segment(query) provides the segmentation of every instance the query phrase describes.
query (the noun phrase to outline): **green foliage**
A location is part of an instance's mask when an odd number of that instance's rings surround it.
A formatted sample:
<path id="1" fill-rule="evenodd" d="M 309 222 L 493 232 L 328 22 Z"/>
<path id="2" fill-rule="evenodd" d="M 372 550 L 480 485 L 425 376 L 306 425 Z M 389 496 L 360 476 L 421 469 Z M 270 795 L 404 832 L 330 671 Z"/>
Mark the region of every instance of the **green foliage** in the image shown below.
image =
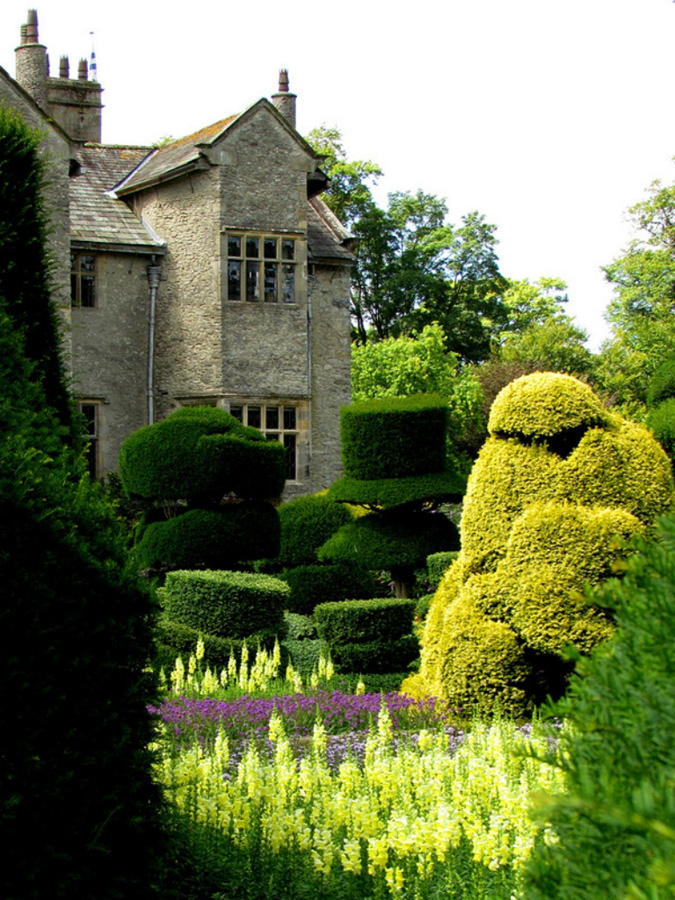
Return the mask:
<path id="1" fill-rule="evenodd" d="M 671 459 L 675 459 L 675 397 L 672 397 L 660 403 L 656 408 L 650 410 L 647 423 L 654 435 Z"/>
<path id="2" fill-rule="evenodd" d="M 425 395 L 367 401 L 342 407 L 341 414 L 342 456 L 346 475 L 361 480 L 408 477 L 444 471 L 445 465 L 445 438 L 448 410 L 443 398 Z"/>
<path id="3" fill-rule="evenodd" d="M 286 624 L 287 640 L 311 640 L 317 638 L 317 631 L 316 624 L 310 616 L 289 612 L 285 612 L 284 617 Z"/>
<path id="4" fill-rule="evenodd" d="M 568 643 L 586 653 L 611 634 L 612 622 L 602 610 L 588 606 L 580 594 L 586 583 L 597 583 L 609 576 L 627 539 L 653 528 L 656 518 L 673 505 L 673 482 L 668 459 L 646 430 L 604 410 L 589 389 L 570 377 L 552 373 L 539 373 L 513 381 L 496 399 L 490 418 L 491 433 L 472 471 L 462 516 L 462 548 L 458 560 L 442 578 L 426 621 L 420 677 L 412 687 L 419 692 L 424 682 L 427 690 L 456 704 L 499 704 L 513 714 L 523 714 L 549 691 L 557 694 L 564 688 L 565 672 L 564 657 Z"/>
<path id="5" fill-rule="evenodd" d="M 183 408 L 159 423 L 139 429 L 124 442 L 119 458 L 120 476 L 127 492 L 152 500 L 176 500 L 218 502 L 226 493 L 233 493 L 242 498 L 266 499 L 280 494 L 284 487 L 286 458 L 283 446 L 275 441 L 269 441 L 256 429 L 247 428 L 224 410 L 208 407 Z"/>
<path id="6" fill-rule="evenodd" d="M 608 582 L 593 598 L 602 606 L 611 608 L 618 625 L 612 640 L 579 663 L 567 697 L 551 711 L 569 724 L 560 735 L 560 754 L 567 781 L 567 793 L 538 801 L 537 816 L 551 825 L 557 840 L 540 844 L 530 861 L 526 900 L 594 900 L 598 897 L 626 897 L 657 900 L 675 897 L 675 805 L 673 801 L 674 748 L 671 737 L 675 714 L 675 658 L 672 653 L 675 625 L 675 520 L 662 520 L 657 544 L 641 544 L 641 553 L 627 560 L 624 580 Z"/>
<path id="7" fill-rule="evenodd" d="M 411 634 L 415 601 L 389 598 L 380 600 L 360 600 L 321 604 L 315 608 L 314 615 L 320 636 L 328 645 L 333 662 L 341 671 L 379 673 L 404 671 L 419 654 L 418 640 Z"/>
<path id="8" fill-rule="evenodd" d="M 69 433 L 71 442 L 79 443 L 72 403 L 68 395 L 56 307 L 50 296 L 52 269 L 47 243 L 49 224 L 43 201 L 43 193 L 48 174 L 40 154 L 41 134 L 27 126 L 18 112 L 0 103 L 0 298 L 10 305 L 7 310 L 22 341 L 23 350 L 31 372 L 30 378 L 39 380 L 47 404 L 53 411 L 59 423 Z"/>
<path id="9" fill-rule="evenodd" d="M 368 514 L 345 526 L 323 545 L 319 552 L 319 558 L 354 563 L 370 569 L 384 568 L 389 570 L 404 567 L 417 567 L 423 565 L 429 553 L 459 548 L 459 538 L 456 526 L 440 512 L 396 510 Z"/>
<path id="10" fill-rule="evenodd" d="M 220 637 L 213 634 L 203 633 L 201 629 L 187 625 L 164 616 L 158 621 L 157 634 L 159 657 L 157 665 L 163 665 L 166 672 L 172 669 L 178 655 L 182 657 L 185 666 L 194 653 L 198 638 L 202 638 L 204 645 L 204 658 L 210 666 L 219 668 L 226 667 L 231 656 L 239 660 L 244 643 L 252 652 L 259 646 L 271 652 L 279 635 L 279 627 L 262 627 L 242 638 L 228 637 Z"/>
<path id="11" fill-rule="evenodd" d="M 349 599 L 358 599 L 372 597 L 375 592 L 375 584 L 372 575 L 369 571 L 358 566 L 341 564 L 329 565 L 315 564 L 300 566 L 284 571 L 281 576 L 291 589 L 287 607 L 292 612 L 310 614 L 318 603 L 337 602 Z"/>
<path id="12" fill-rule="evenodd" d="M 351 514 L 348 508 L 335 503 L 323 493 L 301 497 L 279 506 L 280 534 L 280 549 L 276 562 L 283 566 L 292 567 L 316 562 L 316 552 L 323 543 L 343 525 L 351 521 Z"/>
<path id="13" fill-rule="evenodd" d="M 156 571 L 167 569 L 234 567 L 238 561 L 248 558 L 255 559 L 274 555 L 279 545 L 279 524 L 277 512 L 271 505 L 263 502 L 225 504 L 217 509 L 192 509 L 172 518 L 150 524 L 141 531 L 135 549 L 135 556 L 140 568 Z"/>
<path id="14" fill-rule="evenodd" d="M 158 852 L 156 813 L 161 799 L 152 779 L 149 743 L 154 735 L 146 704 L 156 701 L 154 686 L 145 670 L 152 651 L 153 601 L 125 566 L 124 541 L 100 487 L 83 475 L 84 467 L 69 448 L 70 404 L 63 382 L 52 302 L 48 290 L 44 221 L 41 210 L 42 174 L 37 159 L 38 138 L 14 114 L 0 107 L 0 426 L 4 437 L 0 449 L 0 627 L 7 646 L 1 665 L 0 728 L 4 736 L 0 785 L 0 819 L 6 855 L 0 879 L 2 897 L 32 900 L 48 896 L 57 900 L 148 895 L 152 857 Z"/>
<path id="15" fill-rule="evenodd" d="M 651 408 L 656 406 L 663 401 L 675 397 L 675 356 L 671 355 L 657 368 L 650 382 L 646 398 L 647 406 Z"/>
<path id="16" fill-rule="evenodd" d="M 443 551 L 428 555 L 426 561 L 430 586 L 434 592 L 437 588 L 444 573 L 456 559 L 458 555 L 458 551 Z"/>
<path id="17" fill-rule="evenodd" d="M 320 637 L 328 642 L 330 646 L 347 643 L 366 643 L 379 640 L 395 640 L 411 633 L 415 604 L 413 600 L 394 598 L 346 601 L 339 603 L 328 603 L 317 605 L 314 615 Z"/>
<path id="18" fill-rule="evenodd" d="M 189 626 L 205 634 L 228 639 L 242 639 L 262 630 L 274 629 L 281 634 L 283 630 L 283 612 L 287 602 L 289 591 L 288 585 L 278 579 L 268 575 L 223 571 L 179 571 L 168 572 L 163 595 L 165 614 L 170 620 Z"/>
<path id="19" fill-rule="evenodd" d="M 344 476 L 332 484 L 328 495 L 331 500 L 374 508 L 389 509 L 406 504 L 432 502 L 436 503 L 460 501 L 466 490 L 466 476 L 459 472 L 448 470 L 444 472 L 399 478 L 388 478 L 365 480 Z"/>

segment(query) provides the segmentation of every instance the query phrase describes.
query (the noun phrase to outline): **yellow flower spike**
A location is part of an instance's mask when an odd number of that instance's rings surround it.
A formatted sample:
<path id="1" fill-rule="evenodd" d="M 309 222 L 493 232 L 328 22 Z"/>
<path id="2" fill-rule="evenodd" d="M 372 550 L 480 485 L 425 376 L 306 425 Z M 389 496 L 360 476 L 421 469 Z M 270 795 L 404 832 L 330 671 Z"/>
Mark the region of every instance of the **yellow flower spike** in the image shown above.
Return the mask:
<path id="1" fill-rule="evenodd" d="M 360 678 L 357 684 L 355 693 L 357 694 L 355 695 L 361 695 L 365 694 L 365 685 L 362 679 Z"/>
<path id="2" fill-rule="evenodd" d="M 276 637 L 273 650 L 272 661 L 277 670 L 280 665 L 281 661 L 280 647 L 278 639 Z M 276 677 L 277 672 L 274 672 L 273 677 Z"/>
<path id="3" fill-rule="evenodd" d="M 158 679 L 158 688 L 161 693 L 166 693 L 168 689 L 168 685 L 164 668 L 162 667 L 159 674 Z"/>
<path id="4" fill-rule="evenodd" d="M 330 681 L 333 677 L 335 673 L 334 667 L 331 659 L 330 654 L 326 663 L 325 675 L 326 681 Z M 364 686 L 364 693 L 365 691 L 365 684 Z"/>
<path id="5" fill-rule="evenodd" d="M 315 669 L 311 674 L 310 679 L 310 683 L 312 687 L 313 688 L 317 688 L 319 681 L 319 676 Z"/>
<path id="6" fill-rule="evenodd" d="M 197 660 L 202 660 L 204 657 L 205 650 L 203 638 L 201 634 L 200 634 L 197 642 L 195 655 Z"/>
<path id="7" fill-rule="evenodd" d="M 195 672 L 197 667 L 197 662 L 195 656 L 191 655 L 188 662 L 188 674 L 192 676 Z"/>

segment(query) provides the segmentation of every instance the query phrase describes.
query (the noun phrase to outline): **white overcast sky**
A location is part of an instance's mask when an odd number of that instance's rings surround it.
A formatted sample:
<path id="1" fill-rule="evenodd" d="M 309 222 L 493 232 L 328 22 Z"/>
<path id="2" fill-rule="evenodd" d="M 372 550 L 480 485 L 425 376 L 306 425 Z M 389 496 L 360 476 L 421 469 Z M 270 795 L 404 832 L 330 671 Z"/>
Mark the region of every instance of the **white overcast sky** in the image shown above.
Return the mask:
<path id="1" fill-rule="evenodd" d="M 498 227 L 501 271 L 509 278 L 563 277 L 569 284 L 570 310 L 596 347 L 607 333 L 602 314 L 612 294 L 599 269 L 621 253 L 631 235 L 624 214 L 655 178 L 675 182 L 675 4 L 669 0 L 543 0 L 347 0 L 322 4 L 305 0 L 204 0 L 199 4 L 121 0 L 39 0 L 40 39 L 49 49 L 53 74 L 57 74 L 59 56 L 68 54 L 74 74 L 80 57 L 89 55 L 94 40 L 104 97 L 103 141 L 110 143 L 149 143 L 167 135 L 181 137 L 275 92 L 279 67 L 289 68 L 291 90 L 298 94 L 298 127 L 302 134 L 323 123 L 340 127 L 349 157 L 377 161 L 384 171 L 383 192 L 420 189 L 447 198 L 452 222 L 476 208 Z M 14 51 L 29 7 L 25 0 L 0 0 L 0 64 L 14 76 Z"/>

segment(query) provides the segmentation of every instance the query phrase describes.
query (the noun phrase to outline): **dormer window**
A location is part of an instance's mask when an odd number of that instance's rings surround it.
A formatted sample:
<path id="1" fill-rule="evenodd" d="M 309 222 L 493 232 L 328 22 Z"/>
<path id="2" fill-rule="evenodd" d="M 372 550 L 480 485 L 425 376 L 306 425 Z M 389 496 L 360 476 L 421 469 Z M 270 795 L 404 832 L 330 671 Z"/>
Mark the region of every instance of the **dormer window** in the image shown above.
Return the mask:
<path id="1" fill-rule="evenodd" d="M 292 237 L 258 234 L 227 234 L 227 296 L 229 300 L 238 301 L 292 304 L 296 302 L 297 277 L 296 270 L 298 260 L 297 239 Z"/>

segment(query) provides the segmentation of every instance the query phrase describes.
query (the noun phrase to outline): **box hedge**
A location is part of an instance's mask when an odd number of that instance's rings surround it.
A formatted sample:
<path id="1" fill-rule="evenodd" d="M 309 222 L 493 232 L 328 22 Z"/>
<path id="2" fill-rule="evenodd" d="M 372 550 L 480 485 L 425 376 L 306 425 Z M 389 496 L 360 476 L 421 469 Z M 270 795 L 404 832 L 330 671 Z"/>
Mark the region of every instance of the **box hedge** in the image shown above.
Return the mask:
<path id="1" fill-rule="evenodd" d="M 352 520 L 352 515 L 349 508 L 335 502 L 325 494 L 314 494 L 298 498 L 279 506 L 280 534 L 280 546 L 277 562 L 284 567 L 292 567 L 316 563 L 316 553 L 319 547 L 335 533 L 338 529 Z"/>
<path id="2" fill-rule="evenodd" d="M 392 640 L 380 640 L 360 643 L 329 645 L 332 660 L 338 672 L 350 672 L 364 674 L 381 674 L 395 672 L 405 672 L 411 663 L 419 657 L 419 644 L 416 637 L 411 634 Z"/>
<path id="3" fill-rule="evenodd" d="M 290 586 L 290 595 L 287 608 L 292 612 L 304 614 L 311 614 L 317 604 L 322 603 L 343 601 L 347 599 L 363 599 L 373 596 L 375 584 L 372 572 L 357 566 L 344 564 L 326 565 L 315 564 L 299 566 L 285 571 L 279 576 Z"/>
<path id="4" fill-rule="evenodd" d="M 320 637 L 326 641 L 332 648 L 340 644 L 396 640 L 411 633 L 415 606 L 415 600 L 392 598 L 346 601 L 339 603 L 326 603 L 318 605 L 313 612 Z"/>
<path id="5" fill-rule="evenodd" d="M 167 618 L 207 634 L 229 639 L 243 639 L 257 632 L 269 629 L 283 635 L 284 625 L 283 612 L 288 600 L 289 588 L 285 583 L 269 575 L 223 571 L 179 571 L 168 572 L 163 595 L 165 614 Z"/>
<path id="6" fill-rule="evenodd" d="M 165 668 L 166 675 L 173 667 L 176 659 L 179 655 L 186 665 L 190 656 L 194 654 L 200 635 L 204 644 L 204 662 L 212 667 L 226 667 L 232 655 L 239 662 L 244 643 L 246 644 L 252 657 L 259 646 L 271 652 L 277 639 L 281 640 L 284 636 L 274 628 L 264 628 L 254 632 L 244 638 L 224 638 L 204 633 L 199 629 L 186 625 L 163 616 L 158 623 L 156 633 L 158 663 Z"/>
<path id="7" fill-rule="evenodd" d="M 458 556 L 458 550 L 452 551 L 443 551 L 428 555 L 426 562 L 430 588 L 434 591 L 437 589 L 442 577 L 447 569 L 451 566 Z"/>
<path id="8" fill-rule="evenodd" d="M 447 401 L 431 395 L 419 395 L 414 397 L 366 401 L 341 408 L 342 453 L 344 469 L 347 475 L 360 480 L 397 478 L 442 472 L 445 466 L 445 439 L 448 417 Z"/>
<path id="9" fill-rule="evenodd" d="M 279 524 L 277 512 L 268 502 L 226 503 L 216 509 L 192 509 L 172 518 L 149 524 L 140 531 L 135 551 L 137 561 L 140 569 L 179 569 L 235 567 L 238 561 L 272 555 L 277 551 L 279 540 Z"/>

